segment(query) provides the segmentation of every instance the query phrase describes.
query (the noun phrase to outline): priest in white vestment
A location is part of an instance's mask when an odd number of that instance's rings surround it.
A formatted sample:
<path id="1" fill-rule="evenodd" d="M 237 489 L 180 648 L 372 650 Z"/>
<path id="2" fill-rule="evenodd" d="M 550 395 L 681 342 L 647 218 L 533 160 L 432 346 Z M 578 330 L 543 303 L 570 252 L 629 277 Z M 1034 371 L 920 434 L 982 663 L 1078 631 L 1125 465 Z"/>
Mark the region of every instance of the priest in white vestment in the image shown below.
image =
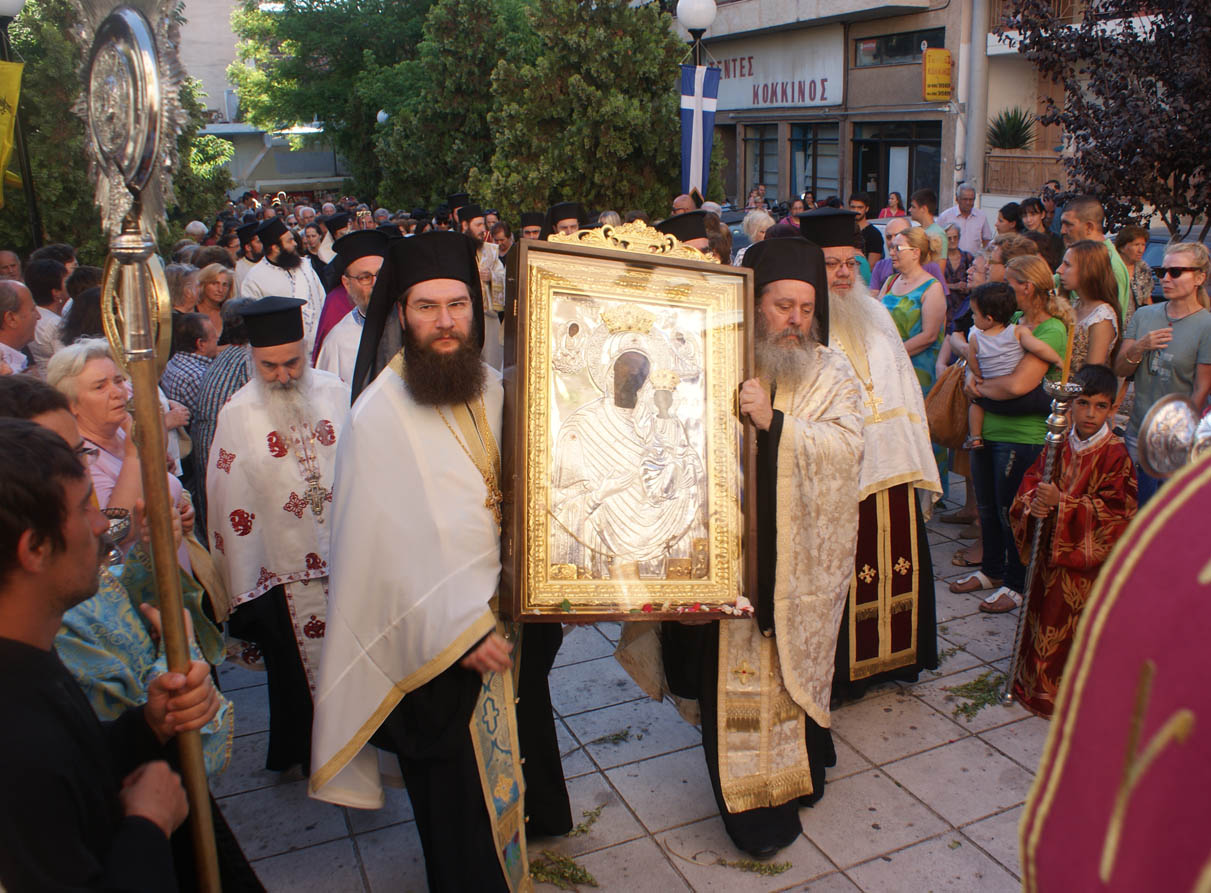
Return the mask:
<path id="1" fill-rule="evenodd" d="M 942 494 L 930 439 L 920 384 L 893 320 L 881 302 L 871 297 L 857 265 L 859 235 L 854 211 L 822 207 L 799 216 L 801 235 L 822 248 L 829 276 L 830 345 L 847 356 L 863 388 L 864 455 L 860 476 L 859 543 L 838 645 L 834 694 L 844 698 L 861 697 L 868 686 L 892 679 L 915 681 L 920 670 L 937 668 L 934 579 L 921 502 L 928 506 Z"/>
<path id="2" fill-rule="evenodd" d="M 250 642 L 262 653 L 268 673 L 270 728 L 267 769 L 281 771 L 309 765 L 312 703 L 327 618 L 327 585 L 332 529 L 332 493 L 337 439 L 349 411 L 348 387 L 336 377 L 310 368 L 302 335 L 301 303 L 296 299 L 271 295 L 242 310 L 251 346 L 251 378 L 220 410 L 208 459 L 207 482 L 208 526 L 216 568 L 226 583 L 233 609 L 228 625 L 232 635 Z"/>
<path id="3" fill-rule="evenodd" d="M 323 285 L 309 263 L 304 263 L 301 255 L 297 253 L 295 238 L 279 217 L 273 217 L 263 223 L 257 232 L 265 255 L 245 276 L 239 296 L 259 299 L 269 296 L 287 296 L 301 300 L 305 340 L 310 355 L 326 294 Z"/>
<path id="4" fill-rule="evenodd" d="M 368 312 L 359 371 L 369 366 L 388 321 L 404 327 L 404 347 L 357 398 L 338 450 L 329 621 L 317 694 L 311 796 L 331 802 L 370 810 L 384 805 L 379 747 L 397 759 L 415 814 L 431 890 L 518 890 L 526 885 L 520 755 L 527 755 L 516 726 L 518 708 L 513 697 L 488 697 L 510 673 L 512 645 L 499 634 L 494 601 L 500 574 L 499 449 L 504 394 L 499 373 L 481 361 L 482 307 L 474 242 L 460 233 L 434 232 L 391 242 Z M 476 747 L 476 729 L 490 718 L 496 758 Z M 562 781 L 549 699 L 545 703 L 555 770 Z M 526 761 L 525 777 L 547 757 L 542 752 Z M 531 698 L 520 678 L 517 690 L 522 705 Z M 572 826 L 565 798 L 565 832 Z"/>
<path id="5" fill-rule="evenodd" d="M 473 203 L 466 203 L 456 208 L 454 212 L 460 224 L 461 231 L 476 241 L 477 247 L 477 262 L 482 294 L 484 299 L 484 335 L 483 360 L 498 370 L 503 369 L 503 337 L 504 331 L 501 316 L 505 308 L 505 271 L 503 262 L 499 259 L 499 246 L 487 240 L 488 233 L 483 207 Z"/>
<path id="6" fill-rule="evenodd" d="M 243 283 L 249 272 L 263 257 L 262 245 L 257 234 L 260 227 L 260 222 L 251 222 L 239 226 L 236 231 L 240 241 L 240 256 L 236 262 L 234 276 L 234 296 L 243 296 Z"/>
<path id="7" fill-rule="evenodd" d="M 339 239 L 335 246 L 336 253 L 345 266 L 340 279 L 354 306 L 325 336 L 316 359 L 316 367 L 336 375 L 348 384 L 352 381 L 367 309 L 373 288 L 387 250 L 388 238 L 382 231 L 366 230 L 351 233 Z"/>
<path id="8" fill-rule="evenodd" d="M 800 238 L 759 241 L 747 251 L 744 265 L 754 267 L 757 302 L 757 377 L 741 384 L 740 408 L 757 429 L 757 592 L 749 593 L 755 616 L 696 625 L 664 623 L 659 631 L 629 623 L 618 656 L 650 695 L 672 694 L 699 702 L 707 768 L 724 825 L 737 849 L 763 860 L 796 841 L 801 832 L 799 809 L 822 796 L 826 767 L 835 764 L 829 710 L 835 643 L 850 580 L 857 532 L 858 481 L 863 449 L 860 385 L 844 355 L 825 346 L 829 327 L 826 278 L 821 250 Z M 629 654 L 659 635 L 663 658 L 636 665 Z"/>

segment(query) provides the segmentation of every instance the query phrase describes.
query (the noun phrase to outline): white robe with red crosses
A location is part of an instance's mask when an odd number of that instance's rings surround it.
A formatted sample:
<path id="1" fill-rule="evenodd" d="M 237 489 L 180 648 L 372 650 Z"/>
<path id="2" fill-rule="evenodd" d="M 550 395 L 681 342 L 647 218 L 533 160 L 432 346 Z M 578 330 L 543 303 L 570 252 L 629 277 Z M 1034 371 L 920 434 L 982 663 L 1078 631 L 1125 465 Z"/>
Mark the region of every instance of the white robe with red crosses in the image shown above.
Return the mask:
<path id="1" fill-rule="evenodd" d="M 313 369 L 309 374 L 308 419 L 301 429 L 276 430 L 262 404 L 256 380 L 239 389 L 219 413 L 206 477 L 210 542 L 217 570 L 225 579 L 233 609 L 262 595 L 277 586 L 284 586 L 302 661 L 314 694 L 325 628 L 332 492 L 337 439 L 349 410 L 349 387 L 334 375 Z M 307 479 L 308 469 L 317 469 L 320 477 L 313 488 Z"/>

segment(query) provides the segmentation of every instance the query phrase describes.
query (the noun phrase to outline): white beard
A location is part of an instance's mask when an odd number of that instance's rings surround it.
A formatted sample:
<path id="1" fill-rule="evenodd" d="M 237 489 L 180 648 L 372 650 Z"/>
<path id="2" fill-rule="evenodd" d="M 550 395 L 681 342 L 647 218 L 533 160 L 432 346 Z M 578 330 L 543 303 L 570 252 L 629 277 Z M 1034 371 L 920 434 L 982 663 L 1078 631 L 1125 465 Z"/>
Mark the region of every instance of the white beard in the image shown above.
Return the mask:
<path id="1" fill-rule="evenodd" d="M 804 381 L 808 380 L 816 365 L 816 342 L 809 340 L 802 344 L 784 344 L 773 342 L 766 337 L 762 337 L 757 340 L 755 347 L 757 369 L 760 376 L 776 382 L 779 386 L 793 390 Z"/>
<path id="2" fill-rule="evenodd" d="M 310 422 L 309 416 L 312 381 L 310 367 L 304 367 L 304 371 L 300 378 L 283 384 L 276 382 L 266 382 L 254 368 L 250 374 L 260 402 L 274 430 L 285 432 L 293 427 L 301 430 L 304 425 Z"/>

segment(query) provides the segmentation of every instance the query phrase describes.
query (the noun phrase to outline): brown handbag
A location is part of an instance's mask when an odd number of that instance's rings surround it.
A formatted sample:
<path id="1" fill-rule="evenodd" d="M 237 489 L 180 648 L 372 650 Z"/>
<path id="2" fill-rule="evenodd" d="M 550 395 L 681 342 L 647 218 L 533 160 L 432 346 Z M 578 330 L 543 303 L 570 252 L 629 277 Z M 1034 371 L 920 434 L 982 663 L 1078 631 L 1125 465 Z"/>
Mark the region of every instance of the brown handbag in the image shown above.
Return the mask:
<path id="1" fill-rule="evenodd" d="M 957 449 L 961 447 L 968 435 L 968 399 L 964 390 L 964 383 L 967 361 L 960 360 L 947 368 L 940 374 L 924 400 L 931 441 L 940 446 Z"/>

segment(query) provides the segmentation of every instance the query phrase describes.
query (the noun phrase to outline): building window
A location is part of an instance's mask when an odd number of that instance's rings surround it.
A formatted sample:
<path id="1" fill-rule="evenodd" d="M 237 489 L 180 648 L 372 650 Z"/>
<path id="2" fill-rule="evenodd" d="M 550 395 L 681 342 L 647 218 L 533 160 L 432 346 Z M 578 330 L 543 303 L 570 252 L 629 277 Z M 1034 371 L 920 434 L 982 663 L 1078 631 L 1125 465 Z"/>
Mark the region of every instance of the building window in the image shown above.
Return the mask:
<path id="1" fill-rule="evenodd" d="M 779 195 L 778 156 L 778 124 L 763 124 L 745 126 L 745 153 L 747 162 L 745 194 L 759 185 L 766 186 L 768 201 Z"/>
<path id="2" fill-rule="evenodd" d="M 854 67 L 866 67 L 915 63 L 921 61 L 923 48 L 945 48 L 945 28 L 934 28 L 902 33 L 855 39 Z"/>
<path id="3" fill-rule="evenodd" d="M 869 193 L 872 199 L 871 214 L 886 206 L 888 194 L 893 191 L 900 193 L 903 208 L 907 209 L 910 193 L 922 188 L 930 188 L 937 194 L 940 184 L 942 123 L 938 121 L 896 121 L 892 122 L 862 122 L 854 124 L 853 147 L 853 177 L 852 190 Z"/>
<path id="4" fill-rule="evenodd" d="M 839 127 L 838 123 L 792 124 L 790 142 L 791 154 L 791 190 L 793 195 L 801 195 L 810 191 L 817 201 L 833 195 L 840 197 L 840 158 Z"/>

